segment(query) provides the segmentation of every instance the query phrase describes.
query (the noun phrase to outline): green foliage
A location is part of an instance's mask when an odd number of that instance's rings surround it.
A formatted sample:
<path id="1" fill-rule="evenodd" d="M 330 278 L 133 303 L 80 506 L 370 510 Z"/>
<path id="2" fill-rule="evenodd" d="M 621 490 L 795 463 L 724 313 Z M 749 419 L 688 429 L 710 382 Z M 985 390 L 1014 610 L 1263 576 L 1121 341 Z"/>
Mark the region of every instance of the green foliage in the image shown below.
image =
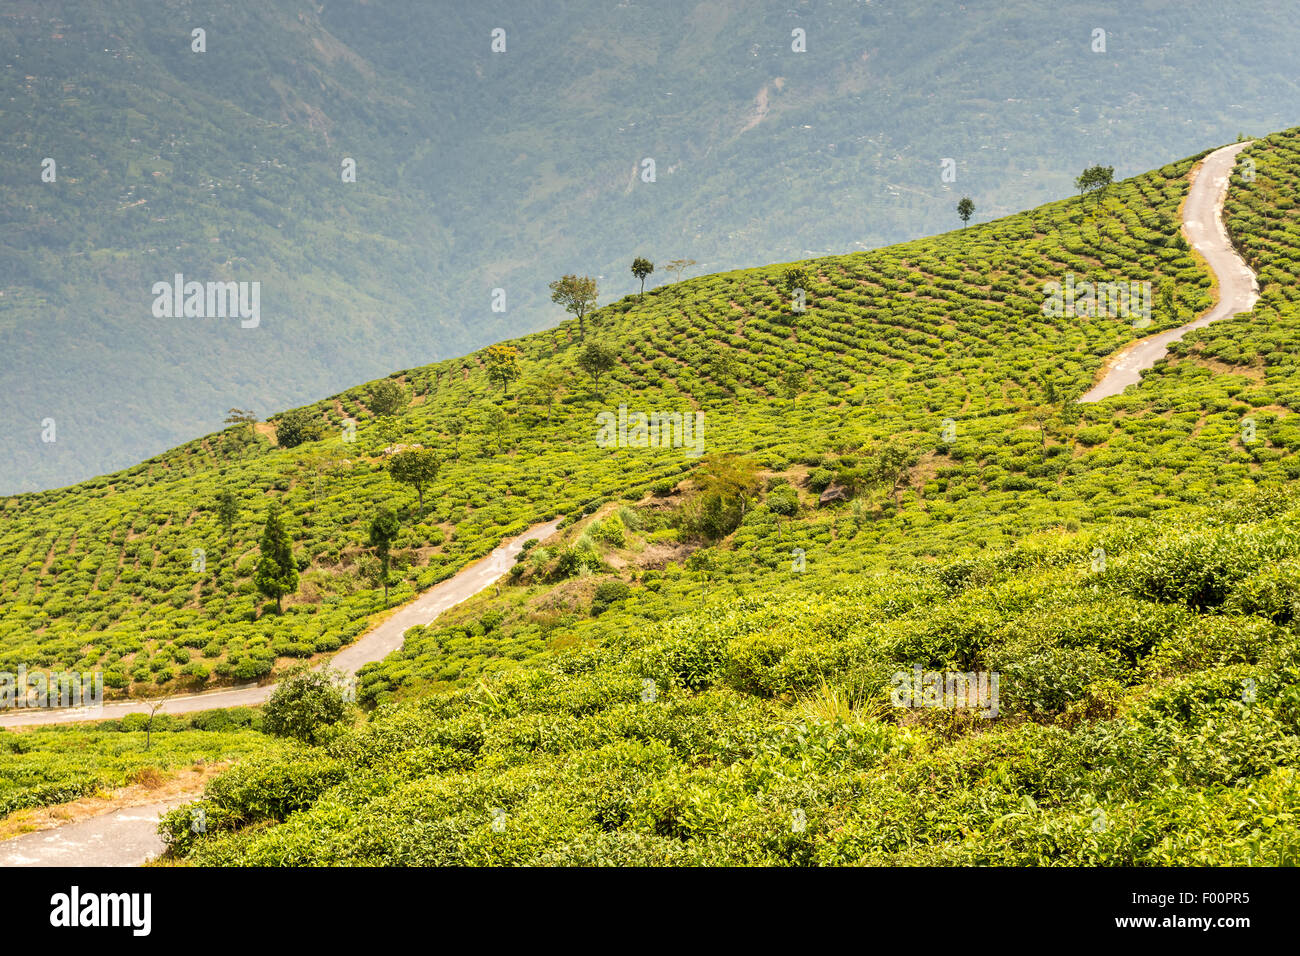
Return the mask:
<path id="1" fill-rule="evenodd" d="M 551 300 L 578 318 L 580 338 L 585 339 L 585 315 L 597 306 L 597 281 L 589 276 L 581 276 L 567 274 L 560 279 L 549 284 L 552 293 Z"/>
<path id="2" fill-rule="evenodd" d="M 613 348 L 608 344 L 592 341 L 584 343 L 575 360 L 576 367 L 592 379 L 595 398 L 600 399 L 600 378 L 614 368 L 617 362 L 617 356 Z"/>
<path id="3" fill-rule="evenodd" d="M 424 489 L 438 476 L 442 463 L 438 455 L 432 449 L 410 449 L 396 452 L 388 460 L 388 471 L 393 480 L 412 486 L 417 493 L 421 514 L 424 510 Z"/>
<path id="4" fill-rule="evenodd" d="M 498 344 L 489 347 L 485 354 L 485 367 L 490 380 L 500 384 L 504 393 L 508 394 L 510 384 L 520 377 L 519 358 L 518 349 L 511 346 Z"/>
<path id="5" fill-rule="evenodd" d="M 228 534 L 233 532 L 239 513 L 238 500 L 232 491 L 226 490 L 218 493 L 215 504 L 215 511 L 218 522 Z"/>
<path id="6" fill-rule="evenodd" d="M 281 745 L 259 732 L 252 712 L 246 709 L 199 712 L 188 717 L 156 718 L 147 752 L 143 726 L 128 726 L 126 721 L 105 721 L 73 727 L 46 727 L 0 732 L 0 817 L 21 809 L 55 805 L 128 785 L 145 778 L 167 779 L 173 772 L 202 763 L 214 763 L 279 749 Z"/>
<path id="7" fill-rule="evenodd" d="M 594 539 L 614 547 L 623 547 L 626 542 L 626 526 L 618 514 L 611 514 L 603 520 L 589 525 L 588 532 Z"/>
<path id="8" fill-rule="evenodd" d="M 1113 433 L 1113 429 L 1104 425 L 1097 425 L 1079 429 L 1075 433 L 1074 438 L 1081 446 L 1092 446 L 1098 445 L 1109 439 Z"/>
<path id="9" fill-rule="evenodd" d="M 807 291 L 811 285 L 811 280 L 806 270 L 800 267 L 790 267 L 783 272 L 782 281 L 785 288 L 789 293 L 799 289 Z"/>
<path id="10" fill-rule="evenodd" d="M 601 582 L 596 589 L 590 608 L 592 615 L 600 615 L 612 605 L 626 598 L 631 593 L 631 589 L 624 581 L 616 579 Z"/>
<path id="11" fill-rule="evenodd" d="M 810 490 L 816 493 L 822 492 L 831 484 L 836 475 L 830 470 L 825 468 L 818 468 L 810 472 L 808 478 L 808 486 Z"/>
<path id="12" fill-rule="evenodd" d="M 374 551 L 379 562 L 380 580 L 384 590 L 385 604 L 387 603 L 388 588 L 390 584 L 391 547 L 401 531 L 401 526 L 394 512 L 387 508 L 379 508 L 370 524 L 368 541 Z"/>
<path id="13" fill-rule="evenodd" d="M 282 597 L 296 591 L 299 583 L 298 569 L 294 558 L 292 541 L 284 525 L 279 506 L 273 503 L 268 511 L 260 543 L 258 561 L 253 576 L 253 582 L 262 594 L 276 601 L 277 612 L 282 611 Z"/>
<path id="14" fill-rule="evenodd" d="M 1082 194 L 1103 192 L 1113 184 L 1114 166 L 1095 165 L 1085 169 L 1075 181 L 1075 187 Z"/>
<path id="15" fill-rule="evenodd" d="M 598 555 L 589 548 L 578 546 L 571 546 L 561 549 L 557 554 L 549 576 L 553 580 L 561 580 L 579 575 L 588 571 L 595 571 L 600 569 L 600 561 Z"/>
<path id="16" fill-rule="evenodd" d="M 386 417 L 396 415 L 407 405 L 408 397 L 405 390 L 396 382 L 391 379 L 382 379 L 370 389 L 367 401 L 368 408 L 377 416 Z"/>
<path id="17" fill-rule="evenodd" d="M 282 448 L 289 449 L 295 448 L 305 442 L 318 441 L 323 437 L 324 431 L 323 425 L 306 409 L 296 409 L 282 415 L 275 419 L 277 445 Z"/>
<path id="18" fill-rule="evenodd" d="M 647 277 L 654 272 L 654 264 L 649 260 L 643 257 L 637 256 L 633 261 L 631 265 L 631 273 L 640 283 L 640 294 L 644 296 L 644 284 Z"/>
<path id="19" fill-rule="evenodd" d="M 795 517 L 799 511 L 799 501 L 797 492 L 791 486 L 785 485 L 774 489 L 766 496 L 765 503 L 773 513 L 786 517 Z"/>
<path id="20" fill-rule="evenodd" d="M 731 533 L 740 524 L 749 508 L 750 499 L 757 487 L 757 465 L 750 459 L 733 454 L 710 454 L 691 475 L 697 491 L 681 506 L 681 523 L 687 531 L 708 541 L 714 541 Z"/>
<path id="21" fill-rule="evenodd" d="M 1265 567 L 1272 557 L 1246 543 L 1300 530 L 1300 511 L 1224 526 L 1212 513 L 1098 534 L 1043 536 L 977 559 L 791 582 L 781 569 L 757 574 L 762 596 L 704 600 L 601 582 L 602 613 L 587 620 L 580 645 L 467 687 L 381 708 L 318 755 L 250 761 L 200 805 L 220 824 L 201 837 L 177 832 L 176 851 L 191 863 L 213 865 L 538 865 L 567 861 L 661 865 L 1138 865 L 1195 861 L 1205 865 L 1295 863 L 1294 771 L 1300 759 L 1300 642 L 1261 618 L 1234 618 L 1130 595 L 1126 569 L 1146 568 L 1185 535 L 1218 534 Z M 891 702 L 892 675 L 915 665 L 931 670 L 996 668 L 1001 676 L 999 716 L 984 720 L 949 708 L 917 712 Z M 1175 659 L 1166 653 L 1200 639 L 1206 650 L 1253 630 L 1260 638 L 1225 656 Z M 847 544 L 821 561 L 852 568 L 859 555 Z M 1088 555 L 1101 545 L 1113 568 L 1094 571 Z M 718 569 L 734 575 L 742 564 L 718 552 Z"/>
<path id="22" fill-rule="evenodd" d="M 342 674 L 301 667 L 287 674 L 279 683 L 264 708 L 263 725 L 266 732 L 279 737 L 289 737 L 307 744 L 319 744 L 332 738 L 335 726 L 345 719 L 349 707 L 342 686 Z"/>

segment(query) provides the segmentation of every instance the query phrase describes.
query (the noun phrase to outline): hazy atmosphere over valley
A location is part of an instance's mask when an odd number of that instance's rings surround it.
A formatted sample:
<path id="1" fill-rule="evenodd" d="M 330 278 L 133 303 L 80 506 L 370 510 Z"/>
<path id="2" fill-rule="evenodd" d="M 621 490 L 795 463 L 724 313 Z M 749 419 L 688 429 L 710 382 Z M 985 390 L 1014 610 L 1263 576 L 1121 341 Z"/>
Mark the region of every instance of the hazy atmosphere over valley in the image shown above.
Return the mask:
<path id="1" fill-rule="evenodd" d="M 263 417 L 384 373 L 462 354 L 500 339 L 551 326 L 561 317 L 545 286 L 557 274 L 580 271 L 599 277 L 602 304 L 634 289 L 624 261 L 644 251 L 697 261 L 696 274 L 876 247 L 953 228 L 952 205 L 969 193 L 983 222 L 1070 193 L 1075 167 L 1103 161 L 1124 178 L 1216 143 L 1285 127 L 1294 122 L 1296 16 L 1284 2 L 1126 2 L 781 0 L 497 2 L 178 2 L 13 0 L 0 15 L 0 195 L 5 227 L 0 242 L 0 492 L 57 487 L 125 466 L 220 427 L 227 407 L 248 407 Z M 184 281 L 260 281 L 260 322 L 251 329 L 228 317 L 154 316 L 154 283 Z M 491 51 L 492 28 L 509 28 L 505 54 Z M 206 53 L 191 51 L 194 25 L 208 29 Z M 1106 25 L 1105 53 L 1093 52 L 1092 30 Z M 45 158 L 56 160 L 57 182 L 42 180 Z M 45 419 L 57 423 L 58 442 L 43 441 Z M 355 160 L 355 182 L 342 182 L 342 162 Z M 956 181 L 940 179 L 942 161 L 954 163 Z M 804 52 L 794 52 L 793 30 L 805 30 Z"/>
<path id="2" fill-rule="evenodd" d="M 742 947 L 774 922 L 888 924 L 996 945 L 1153 938 L 1241 949 L 1255 929 L 1284 928 L 1300 847 L 1300 27 L 1291 6 L 1258 0 L 807 0 L 528 1 L 10 0 L 0 11 L 0 881 L 7 920 L 26 942 L 192 940 L 236 927 L 241 945 L 369 946 L 451 924 L 503 940 L 558 924 L 592 942 L 625 937 L 634 917 L 678 938 Z M 781 910 L 722 912 L 756 878 Z"/>

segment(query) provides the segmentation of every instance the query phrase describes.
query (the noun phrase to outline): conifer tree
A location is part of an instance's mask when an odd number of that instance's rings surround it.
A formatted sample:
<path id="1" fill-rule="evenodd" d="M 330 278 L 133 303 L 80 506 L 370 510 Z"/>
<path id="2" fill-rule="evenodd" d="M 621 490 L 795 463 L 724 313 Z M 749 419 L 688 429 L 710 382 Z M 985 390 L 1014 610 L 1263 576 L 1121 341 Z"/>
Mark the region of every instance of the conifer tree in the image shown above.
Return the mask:
<path id="1" fill-rule="evenodd" d="M 261 594 L 275 599 L 278 614 L 282 611 L 282 596 L 297 591 L 299 576 L 292 550 L 292 543 L 281 518 L 278 505 L 273 504 L 269 510 L 260 543 L 260 555 L 254 574 L 254 582 Z"/>
<path id="2" fill-rule="evenodd" d="M 376 512 L 369 529 L 369 542 L 375 552 L 380 564 L 381 581 L 384 592 L 384 602 L 387 607 L 391 556 L 391 547 L 400 532 L 400 525 L 396 516 L 392 510 L 387 508 L 380 508 Z"/>

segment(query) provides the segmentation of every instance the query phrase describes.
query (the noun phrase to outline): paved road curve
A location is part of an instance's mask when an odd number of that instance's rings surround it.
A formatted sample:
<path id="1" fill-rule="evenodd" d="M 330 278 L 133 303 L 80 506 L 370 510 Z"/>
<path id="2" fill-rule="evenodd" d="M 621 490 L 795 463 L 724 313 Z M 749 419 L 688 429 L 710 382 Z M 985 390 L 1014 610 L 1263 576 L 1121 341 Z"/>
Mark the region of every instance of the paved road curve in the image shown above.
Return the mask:
<path id="1" fill-rule="evenodd" d="M 157 830 L 160 815 L 195 798 L 192 794 L 156 803 L 126 808 L 45 830 L 25 834 L 0 843 L 0 867 L 138 867 L 162 852 L 164 847 Z"/>
<path id="2" fill-rule="evenodd" d="M 349 675 L 355 674 L 364 664 L 382 659 L 402 646 L 404 632 L 412 626 L 428 624 L 448 609 L 490 586 L 508 572 L 525 541 L 531 538 L 543 540 L 554 533 L 562 519 L 557 519 L 535 526 L 517 537 L 505 541 L 487 556 L 426 591 L 335 655 L 327 664 Z M 53 709 L 12 710 L 0 715 L 0 727 L 35 725 L 118 718 L 131 713 L 148 712 L 142 700 L 108 702 L 92 713 L 85 710 Z M 170 699 L 159 709 L 160 713 L 178 714 L 225 707 L 257 705 L 266 702 L 276 685 L 246 685 Z"/>
<path id="3" fill-rule="evenodd" d="M 1141 373 L 1167 354 L 1168 346 L 1188 332 L 1251 309 L 1259 296 L 1257 278 L 1232 246 L 1222 219 L 1222 208 L 1227 195 L 1228 182 L 1238 154 L 1250 142 L 1243 142 L 1224 147 L 1207 155 L 1198 166 L 1183 209 L 1183 232 L 1188 241 L 1205 259 L 1218 280 L 1219 300 L 1211 310 L 1188 324 L 1129 344 L 1109 364 L 1105 373 L 1098 383 L 1080 398 L 1079 402 L 1095 402 L 1117 394 L 1141 379 Z"/>

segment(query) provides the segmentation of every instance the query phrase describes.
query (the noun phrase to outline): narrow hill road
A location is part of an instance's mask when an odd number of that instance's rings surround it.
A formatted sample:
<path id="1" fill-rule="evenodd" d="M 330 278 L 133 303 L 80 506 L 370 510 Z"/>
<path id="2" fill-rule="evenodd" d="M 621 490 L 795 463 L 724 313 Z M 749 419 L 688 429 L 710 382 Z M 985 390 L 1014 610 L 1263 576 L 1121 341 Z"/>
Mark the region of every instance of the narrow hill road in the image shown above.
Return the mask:
<path id="1" fill-rule="evenodd" d="M 140 866 L 163 851 L 163 843 L 156 830 L 162 814 L 195 798 L 195 793 L 160 802 L 126 808 L 60 826 L 15 837 L 0 844 L 0 867 L 129 867 Z"/>
<path id="2" fill-rule="evenodd" d="M 402 646 L 404 632 L 412 626 L 428 624 L 449 608 L 484 590 L 507 573 L 528 538 L 544 539 L 555 533 L 562 518 L 534 526 L 519 536 L 504 542 L 488 555 L 426 591 L 335 655 L 327 664 L 352 676 L 365 664 L 380 660 Z M 132 713 L 148 712 L 145 703 L 138 700 L 108 702 L 92 713 L 82 709 L 52 709 L 10 710 L 0 715 L 0 727 L 30 726 L 116 718 Z M 159 713 L 180 714 L 225 707 L 258 705 L 269 699 L 276 685 L 248 684 L 232 688 L 210 691 L 167 700 L 159 709 Z"/>
<path id="3" fill-rule="evenodd" d="M 137 867 L 162 853 L 164 847 L 157 830 L 160 815 L 195 798 L 195 793 L 150 804 L 125 808 L 46 830 L 25 834 L 0 843 L 0 867 Z M 557 518 L 504 542 L 489 555 L 420 595 L 338 654 L 328 663 L 351 676 L 366 663 L 380 660 L 401 646 L 404 632 L 412 626 L 428 624 L 446 610 L 490 586 L 506 574 L 529 538 L 545 539 L 556 531 L 561 520 Z M 248 686 L 170 699 L 161 711 L 179 713 L 264 702 L 274 690 L 274 685 Z M 44 724 L 88 719 L 84 711 L 50 711 L 8 713 L 3 725 Z M 142 710 L 140 701 L 108 703 L 94 719 L 107 719 Z"/>
<path id="4" fill-rule="evenodd" d="M 1131 343 L 1109 360 L 1100 380 L 1080 398 L 1079 402 L 1096 402 L 1120 393 L 1127 387 L 1140 381 L 1141 374 L 1166 355 L 1170 344 L 1180 339 L 1188 332 L 1251 309 L 1259 297 L 1257 278 L 1232 246 L 1222 219 L 1229 179 L 1238 155 L 1250 142 L 1242 142 L 1221 148 L 1207 155 L 1196 168 L 1183 210 L 1183 232 L 1188 241 L 1205 259 L 1218 281 L 1218 301 L 1210 310 L 1190 323 Z"/>

